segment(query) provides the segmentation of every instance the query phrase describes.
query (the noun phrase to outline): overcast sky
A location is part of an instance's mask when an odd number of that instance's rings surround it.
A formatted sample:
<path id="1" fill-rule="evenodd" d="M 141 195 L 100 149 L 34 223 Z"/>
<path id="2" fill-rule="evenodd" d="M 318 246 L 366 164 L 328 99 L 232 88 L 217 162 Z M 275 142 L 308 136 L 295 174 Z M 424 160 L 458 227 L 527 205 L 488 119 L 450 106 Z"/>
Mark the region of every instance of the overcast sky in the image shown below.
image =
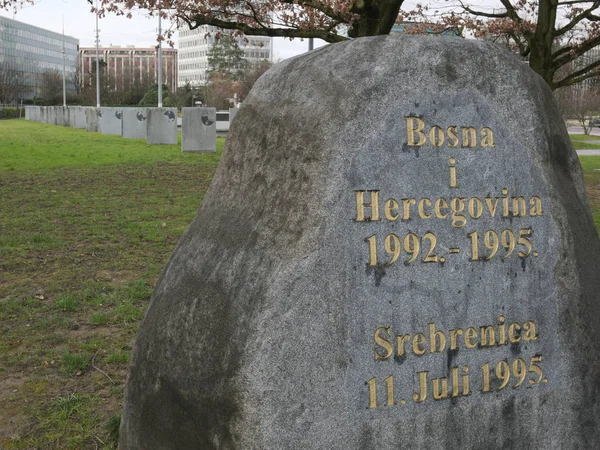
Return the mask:
<path id="1" fill-rule="evenodd" d="M 17 11 L 13 16 L 12 11 L 0 10 L 0 15 L 56 32 L 62 33 L 63 16 L 65 34 L 79 39 L 81 47 L 95 47 L 95 15 L 90 12 L 90 4 L 85 0 L 39 0 L 36 4 Z M 158 19 L 145 16 L 142 12 L 137 12 L 132 19 L 111 15 L 99 20 L 100 38 L 100 46 L 119 45 L 134 45 L 138 47 L 151 47 L 156 45 L 156 38 L 158 27 Z M 308 41 L 296 40 L 292 41 L 275 38 L 274 43 L 274 60 L 281 60 L 308 51 Z M 317 40 L 315 47 L 326 44 L 322 41 Z M 163 21 L 163 28 L 170 26 Z M 177 48 L 177 33 L 174 36 Z"/>

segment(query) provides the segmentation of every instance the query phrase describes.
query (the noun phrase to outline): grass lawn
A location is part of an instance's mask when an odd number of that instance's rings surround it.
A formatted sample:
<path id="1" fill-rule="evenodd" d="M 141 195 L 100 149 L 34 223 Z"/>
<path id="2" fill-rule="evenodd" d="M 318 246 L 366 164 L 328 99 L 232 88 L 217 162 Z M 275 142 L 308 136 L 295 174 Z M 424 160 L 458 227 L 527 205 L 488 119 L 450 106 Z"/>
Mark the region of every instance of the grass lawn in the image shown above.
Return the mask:
<path id="1" fill-rule="evenodd" d="M 179 146 L 151 146 L 140 140 L 126 140 L 119 137 L 24 121 L 0 121 L 0 337 L 0 449 L 75 449 L 116 448 L 116 435 L 129 356 L 138 324 L 145 310 L 157 277 L 180 236 L 195 215 L 216 168 L 223 144 L 219 138 L 217 154 L 182 153 Z"/>
<path id="2" fill-rule="evenodd" d="M 576 134 L 571 134 L 570 137 L 572 140 L 583 141 L 591 140 L 600 141 L 600 136 L 596 135 Z"/>
<path id="3" fill-rule="evenodd" d="M 581 156 L 580 159 L 584 173 L 584 177 L 589 201 L 596 226 L 600 233 L 600 156 Z"/>
<path id="4" fill-rule="evenodd" d="M 0 306 L 0 449 L 115 449 L 126 371 L 137 327 L 147 305 L 157 278 L 181 234 L 194 217 L 215 171 L 224 141 L 219 139 L 217 155 L 182 153 L 179 146 L 151 146 L 140 140 L 133 140 L 19 120 L 0 121 Z M 581 157 L 597 226 L 600 227 L 600 170 L 600 157 Z"/>
<path id="5" fill-rule="evenodd" d="M 572 134 L 570 136 L 573 145 L 576 150 L 600 149 L 600 136 L 589 135 L 581 134 Z M 597 143 L 590 143 L 584 141 L 597 141 Z"/>

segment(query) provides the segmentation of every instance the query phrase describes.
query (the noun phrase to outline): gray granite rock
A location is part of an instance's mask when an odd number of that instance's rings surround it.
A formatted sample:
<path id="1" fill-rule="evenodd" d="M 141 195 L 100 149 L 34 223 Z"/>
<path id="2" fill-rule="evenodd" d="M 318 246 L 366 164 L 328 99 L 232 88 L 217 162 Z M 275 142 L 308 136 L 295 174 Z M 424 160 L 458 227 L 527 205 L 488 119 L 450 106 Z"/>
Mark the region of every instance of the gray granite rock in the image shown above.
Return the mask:
<path id="1" fill-rule="evenodd" d="M 147 128 L 148 108 L 142 107 L 137 108 L 123 108 L 123 119 L 122 136 L 123 138 L 138 139 L 146 139 L 147 135 Z"/>
<path id="2" fill-rule="evenodd" d="M 177 108 L 148 108 L 147 133 L 147 144 L 177 144 Z"/>
<path id="3" fill-rule="evenodd" d="M 329 46 L 278 64 L 258 81 L 235 117 L 219 167 L 195 220 L 185 232 L 160 278 L 137 338 L 126 389 L 119 448 L 132 449 L 592 449 L 600 442 L 600 243 L 586 200 L 580 165 L 550 91 L 541 79 L 511 55 L 486 42 L 408 36 L 363 38 Z"/>
<path id="4" fill-rule="evenodd" d="M 216 108 L 187 107 L 183 109 L 182 132 L 182 151 L 187 152 L 216 152 Z"/>

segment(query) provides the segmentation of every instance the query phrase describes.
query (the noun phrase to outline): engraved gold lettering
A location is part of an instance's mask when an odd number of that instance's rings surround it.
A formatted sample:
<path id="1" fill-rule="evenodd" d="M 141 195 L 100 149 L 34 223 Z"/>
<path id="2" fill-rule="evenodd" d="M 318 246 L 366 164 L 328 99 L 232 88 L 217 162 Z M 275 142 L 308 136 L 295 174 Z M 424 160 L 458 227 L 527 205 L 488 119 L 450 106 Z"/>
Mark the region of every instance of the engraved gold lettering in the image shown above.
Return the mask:
<path id="1" fill-rule="evenodd" d="M 508 191 L 505 187 L 502 191 L 503 216 L 505 217 L 509 217 L 510 215 L 509 204 Z"/>
<path id="2" fill-rule="evenodd" d="M 465 215 L 459 213 L 463 212 L 465 208 L 465 198 L 456 197 L 451 199 L 451 205 L 450 205 L 452 213 L 452 220 L 451 225 L 456 228 L 461 228 L 467 223 Z"/>
<path id="3" fill-rule="evenodd" d="M 455 126 L 451 126 L 447 128 L 448 140 L 448 146 L 454 148 L 458 147 L 459 141 L 459 140 L 457 132 L 457 127 Z"/>
<path id="4" fill-rule="evenodd" d="M 474 219 L 477 219 L 481 217 L 483 213 L 483 205 L 482 201 L 478 198 L 477 197 L 473 197 L 469 200 L 468 207 L 470 216 Z"/>
<path id="5" fill-rule="evenodd" d="M 406 220 L 404 221 L 410 220 L 410 208 L 411 206 L 416 204 L 416 200 L 412 198 L 407 198 L 409 199 L 402 199 L 403 209 L 403 220 Z"/>
<path id="6" fill-rule="evenodd" d="M 434 211 L 436 215 L 436 217 L 440 219 L 444 219 L 448 217 L 448 213 L 447 212 L 443 212 L 442 209 L 446 210 L 448 208 L 448 204 L 446 200 L 443 198 L 438 198 L 435 203 L 434 207 Z"/>
<path id="7" fill-rule="evenodd" d="M 483 127 L 481 130 L 481 147 L 495 147 L 494 138 L 492 129 L 487 127 Z"/>
<path id="8" fill-rule="evenodd" d="M 462 139 L 462 147 L 470 147 L 472 148 L 477 146 L 477 138 L 476 129 L 473 127 L 461 127 Z"/>
<path id="9" fill-rule="evenodd" d="M 431 202 L 428 198 L 421 198 L 418 204 L 418 209 L 419 217 L 423 219 L 428 219 L 430 218 L 432 214 L 431 212 L 427 213 L 426 214 L 425 207 L 431 207 L 432 203 Z"/>
<path id="10" fill-rule="evenodd" d="M 513 215 L 514 216 L 525 216 L 527 215 L 527 211 L 526 202 L 524 197 L 518 196 L 520 197 L 512 197 Z"/>
<path id="11" fill-rule="evenodd" d="M 408 142 L 408 146 L 423 146 L 426 142 L 426 136 L 422 131 L 426 123 L 422 119 L 415 117 L 405 117 L 407 129 Z"/>
<path id="12" fill-rule="evenodd" d="M 451 329 L 450 332 L 450 339 L 451 343 L 450 344 L 450 349 L 455 351 L 458 347 L 457 340 L 458 335 L 463 335 L 463 330 L 461 329 Z"/>
<path id="13" fill-rule="evenodd" d="M 438 126 L 434 126 L 430 129 L 429 134 L 429 138 L 431 142 L 434 146 L 439 147 L 443 145 L 445 138 L 443 130 L 439 127 Z"/>
<path id="14" fill-rule="evenodd" d="M 412 346 L 413 352 L 416 355 L 420 356 L 426 353 L 426 339 L 425 335 L 421 333 L 418 333 L 413 336 Z"/>
<path id="15" fill-rule="evenodd" d="M 491 217 L 494 217 L 496 213 L 499 198 L 497 197 L 492 198 L 490 197 L 486 197 L 485 200 Z M 494 201 L 493 203 L 491 202 Z"/>
<path id="16" fill-rule="evenodd" d="M 454 188 L 458 187 L 457 183 L 456 162 L 455 158 L 450 158 L 449 160 L 450 176 L 450 188 Z"/>
<path id="17" fill-rule="evenodd" d="M 470 395 L 470 389 L 469 378 L 468 371 L 469 373 L 469 369 L 468 365 L 463 367 L 463 372 L 464 374 L 462 378 L 463 380 L 463 391 L 462 395 L 465 396 Z"/>
<path id="18" fill-rule="evenodd" d="M 523 331 L 525 332 L 524 339 L 524 340 L 529 341 L 537 340 L 537 336 L 536 327 L 534 321 L 528 321 L 523 324 Z"/>
<path id="19" fill-rule="evenodd" d="M 373 190 L 363 191 L 357 190 L 359 191 L 355 191 L 356 197 L 356 222 L 362 222 L 367 220 L 374 221 L 380 221 L 379 212 L 379 190 Z M 366 218 L 365 213 L 365 208 L 369 206 L 371 210 L 371 214 L 370 218 Z M 365 202 L 365 194 L 367 191 L 370 195 L 370 202 Z"/>
<path id="20" fill-rule="evenodd" d="M 447 376 L 442 378 L 432 378 L 432 392 L 434 400 L 442 400 L 448 398 L 448 380 Z"/>
<path id="21" fill-rule="evenodd" d="M 503 345 L 507 344 L 505 326 L 505 320 L 504 316 L 500 315 L 498 320 L 499 324 L 499 345 Z"/>
<path id="22" fill-rule="evenodd" d="M 369 409 L 373 409 L 377 408 L 377 399 L 376 384 L 376 380 L 377 379 L 373 378 L 368 381 L 369 395 Z"/>
<path id="23" fill-rule="evenodd" d="M 405 346 L 408 341 L 410 341 L 410 336 L 409 334 L 405 334 L 403 335 L 396 335 L 397 346 L 396 351 L 396 356 L 401 357 L 405 356 Z"/>
<path id="24" fill-rule="evenodd" d="M 419 391 L 413 394 L 413 401 L 419 403 L 425 401 L 427 397 L 427 376 L 430 371 L 422 371 L 417 373 L 419 377 Z"/>
<path id="25" fill-rule="evenodd" d="M 435 353 L 440 353 L 444 351 L 446 346 L 446 338 L 445 334 L 441 331 L 436 330 L 436 326 L 435 323 L 429 323 L 429 332 L 430 348 L 430 352 Z"/>
<path id="26" fill-rule="evenodd" d="M 380 327 L 375 330 L 374 339 L 376 346 L 374 349 L 375 360 L 386 360 L 391 357 L 393 352 L 393 348 L 392 344 L 389 339 L 391 331 L 390 328 Z M 379 350 L 383 348 L 383 352 Z"/>
<path id="27" fill-rule="evenodd" d="M 491 364 L 487 363 L 482 366 L 481 365 L 482 373 L 482 393 L 485 393 L 490 392 L 491 387 L 490 386 L 490 365 Z"/>
<path id="28" fill-rule="evenodd" d="M 543 214 L 542 201 L 541 197 L 535 196 L 530 199 L 530 213 L 529 211 L 530 216 L 542 216 Z"/>
<path id="29" fill-rule="evenodd" d="M 512 323 L 509 327 L 508 331 L 509 339 L 512 343 L 516 343 L 520 342 L 521 337 L 520 336 L 520 331 L 521 327 L 519 323 Z"/>
<path id="30" fill-rule="evenodd" d="M 398 219 L 399 215 L 397 212 L 399 205 L 398 203 L 395 199 L 391 198 L 385 202 L 384 207 L 384 214 L 387 220 L 392 221 L 394 221 Z"/>
<path id="31" fill-rule="evenodd" d="M 490 326 L 480 326 L 480 338 L 481 344 L 480 342 L 481 347 L 491 346 L 495 346 L 496 344 L 495 334 L 495 330 L 493 326 L 489 325 Z"/>
<path id="32" fill-rule="evenodd" d="M 459 382 L 458 367 L 454 367 L 451 369 L 452 387 L 452 396 L 453 398 L 458 397 L 460 393 Z"/>
<path id="33" fill-rule="evenodd" d="M 475 328 L 471 327 L 466 330 L 464 337 L 465 344 L 466 348 L 475 348 L 477 345 L 477 331 Z"/>
<path id="34" fill-rule="evenodd" d="M 386 406 L 392 406 L 396 405 L 396 403 L 394 397 L 394 380 L 393 376 L 389 376 L 383 381 L 386 383 L 386 387 L 387 399 Z"/>

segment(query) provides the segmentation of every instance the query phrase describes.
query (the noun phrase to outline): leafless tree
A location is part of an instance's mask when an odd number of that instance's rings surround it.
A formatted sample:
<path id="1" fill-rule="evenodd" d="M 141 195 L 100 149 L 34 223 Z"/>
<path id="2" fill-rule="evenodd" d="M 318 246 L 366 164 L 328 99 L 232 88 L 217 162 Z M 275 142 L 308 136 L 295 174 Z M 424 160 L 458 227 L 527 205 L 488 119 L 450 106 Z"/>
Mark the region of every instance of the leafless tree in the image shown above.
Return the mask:
<path id="1" fill-rule="evenodd" d="M 577 120 L 583 128 L 585 134 L 590 134 L 593 126 L 592 122 L 600 113 L 600 88 L 596 88 L 591 90 L 586 90 L 575 87 L 558 90 L 555 94 L 563 110 L 563 114 L 568 118 Z"/>
<path id="2" fill-rule="evenodd" d="M 13 68 L 9 62 L 5 61 L 0 62 L 0 104 L 5 104 L 18 103 L 30 90 L 28 83 L 28 76 L 24 73 Z"/>
<path id="3" fill-rule="evenodd" d="M 62 74 L 57 70 L 46 70 L 40 74 L 40 78 L 39 87 L 41 96 L 45 104 L 50 105 L 59 104 L 62 94 Z"/>

